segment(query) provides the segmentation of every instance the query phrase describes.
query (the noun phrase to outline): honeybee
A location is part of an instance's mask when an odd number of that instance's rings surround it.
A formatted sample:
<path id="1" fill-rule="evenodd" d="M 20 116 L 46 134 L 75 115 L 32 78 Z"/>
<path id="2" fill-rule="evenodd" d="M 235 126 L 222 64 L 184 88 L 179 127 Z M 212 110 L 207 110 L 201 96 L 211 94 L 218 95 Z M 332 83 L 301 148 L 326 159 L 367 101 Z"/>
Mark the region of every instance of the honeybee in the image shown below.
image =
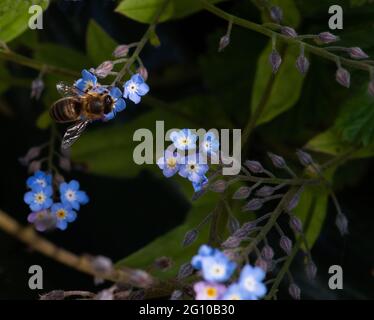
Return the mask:
<path id="1" fill-rule="evenodd" d="M 106 114 L 110 113 L 113 109 L 114 105 L 114 100 L 109 94 L 109 90 L 106 89 L 101 92 L 90 91 L 82 92 L 74 86 L 61 82 L 56 85 L 57 90 L 63 97 L 55 102 L 51 107 L 49 112 L 52 119 L 59 123 L 64 123 L 75 122 L 72 126 L 68 127 L 63 137 L 61 145 L 61 149 L 67 149 L 78 139 L 89 123 L 95 120 L 103 120 Z"/>

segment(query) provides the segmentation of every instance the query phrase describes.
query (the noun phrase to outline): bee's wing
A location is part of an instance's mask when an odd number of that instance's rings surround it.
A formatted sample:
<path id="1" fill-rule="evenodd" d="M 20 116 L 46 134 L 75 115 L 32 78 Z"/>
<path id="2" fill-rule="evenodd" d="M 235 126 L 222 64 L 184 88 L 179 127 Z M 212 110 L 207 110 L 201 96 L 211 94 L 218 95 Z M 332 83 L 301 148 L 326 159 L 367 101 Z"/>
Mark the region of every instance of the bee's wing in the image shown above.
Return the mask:
<path id="1" fill-rule="evenodd" d="M 75 86 L 65 82 L 59 82 L 56 84 L 56 88 L 59 94 L 64 97 L 81 95 L 85 93 L 84 92 L 75 87 Z"/>
<path id="2" fill-rule="evenodd" d="M 66 131 L 63 137 L 61 147 L 63 149 L 68 149 L 80 136 L 90 121 L 89 120 L 85 120 L 83 121 L 79 121 L 72 126 L 69 127 Z"/>

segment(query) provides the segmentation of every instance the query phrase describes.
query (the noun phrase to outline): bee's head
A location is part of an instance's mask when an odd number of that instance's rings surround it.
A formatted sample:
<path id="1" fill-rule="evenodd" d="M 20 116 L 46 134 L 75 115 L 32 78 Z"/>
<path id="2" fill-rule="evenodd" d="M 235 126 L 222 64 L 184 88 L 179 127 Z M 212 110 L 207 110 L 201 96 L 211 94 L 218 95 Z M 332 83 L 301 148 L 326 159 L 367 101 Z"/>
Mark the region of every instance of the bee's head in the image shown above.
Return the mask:
<path id="1" fill-rule="evenodd" d="M 105 96 L 104 94 L 103 100 L 104 110 L 104 114 L 106 114 L 112 111 L 113 107 L 113 101 L 112 97 L 108 94 L 106 94 Z"/>

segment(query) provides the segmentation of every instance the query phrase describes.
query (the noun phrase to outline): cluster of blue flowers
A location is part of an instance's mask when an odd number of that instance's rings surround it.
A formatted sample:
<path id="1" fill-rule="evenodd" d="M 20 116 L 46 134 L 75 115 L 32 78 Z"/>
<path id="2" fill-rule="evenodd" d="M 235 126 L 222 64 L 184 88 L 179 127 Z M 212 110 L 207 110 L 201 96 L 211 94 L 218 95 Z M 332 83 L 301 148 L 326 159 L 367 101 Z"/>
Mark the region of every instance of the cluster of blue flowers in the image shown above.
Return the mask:
<path id="1" fill-rule="evenodd" d="M 202 276 L 204 280 L 194 284 L 194 290 L 196 294 L 195 299 L 198 300 L 257 300 L 265 295 L 267 290 L 263 282 L 266 273 L 259 267 L 253 267 L 248 264 L 244 266 L 240 273 L 239 280 L 228 285 L 223 284 L 229 281 L 237 266 L 236 263 L 228 259 L 226 255 L 219 250 L 210 247 L 206 245 L 202 245 L 199 250 L 197 255 L 193 257 L 191 264 L 195 269 L 200 270 Z"/>
<path id="2" fill-rule="evenodd" d="M 181 156 L 180 152 L 186 152 L 194 151 L 196 148 L 197 135 L 192 133 L 190 129 L 183 129 L 181 130 L 172 132 L 170 136 L 176 151 L 165 150 L 164 156 L 158 159 L 157 163 L 160 169 L 162 170 L 165 177 L 170 177 L 174 175 L 178 172 L 180 176 L 186 178 L 191 182 L 196 193 L 201 190 L 203 186 L 207 184 L 208 180 L 205 173 L 209 170 L 209 166 L 206 163 L 207 156 L 211 157 L 213 156 L 217 156 L 219 148 L 219 142 L 213 132 L 206 133 L 202 142 L 201 141 L 199 152 L 195 152 L 193 155 Z"/>
<path id="3" fill-rule="evenodd" d="M 33 224 L 38 231 L 43 231 L 55 227 L 61 230 L 66 230 L 68 223 L 73 222 L 77 216 L 76 212 L 80 209 L 80 205 L 88 204 L 89 199 L 86 193 L 80 190 L 79 183 L 75 180 L 73 180 L 68 183 L 64 182 L 59 185 L 59 191 L 60 193 L 59 202 L 54 202 L 53 198 L 52 175 L 38 170 L 34 175 L 28 178 L 26 183 L 30 191 L 26 192 L 24 196 L 25 203 L 28 204 L 32 212 L 28 215 L 28 221 Z"/>
<path id="4" fill-rule="evenodd" d="M 103 86 L 99 84 L 95 75 L 88 71 L 84 69 L 82 72 L 82 78 L 78 79 L 74 84 L 77 89 L 83 94 L 91 91 L 101 93 L 107 91 L 112 98 L 114 102 L 113 109 L 109 114 L 105 114 L 104 120 L 107 121 L 113 119 L 117 113 L 123 111 L 126 107 L 126 103 L 124 99 L 128 99 L 132 101 L 137 104 L 141 101 L 141 97 L 145 95 L 149 92 L 149 87 L 144 80 L 140 74 L 136 74 L 131 77 L 123 86 L 123 92 L 117 87 L 111 87 Z"/>

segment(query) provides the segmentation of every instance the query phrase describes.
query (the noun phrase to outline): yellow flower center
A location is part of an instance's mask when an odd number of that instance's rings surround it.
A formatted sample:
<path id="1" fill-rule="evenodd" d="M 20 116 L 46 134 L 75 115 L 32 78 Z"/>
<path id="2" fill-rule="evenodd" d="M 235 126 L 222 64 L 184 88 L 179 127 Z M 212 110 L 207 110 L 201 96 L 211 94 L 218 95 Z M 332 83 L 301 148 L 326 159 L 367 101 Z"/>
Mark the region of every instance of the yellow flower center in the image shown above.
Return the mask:
<path id="1" fill-rule="evenodd" d="M 171 157 L 167 159 L 167 163 L 168 167 L 172 168 L 176 168 L 175 167 L 177 163 L 176 159 L 177 158 Z"/>
<path id="2" fill-rule="evenodd" d="M 244 283 L 245 283 L 245 286 L 248 291 L 254 291 L 256 287 L 256 282 L 253 277 L 249 277 L 251 276 L 247 277 Z"/>
<path id="3" fill-rule="evenodd" d="M 214 274 L 219 275 L 223 275 L 225 270 L 224 269 L 221 265 L 215 265 L 212 269 Z"/>
<path id="4" fill-rule="evenodd" d="M 217 289 L 213 287 L 207 287 L 206 289 L 206 293 L 207 297 L 211 298 L 215 298 L 217 295 Z"/>
<path id="5" fill-rule="evenodd" d="M 35 201 L 39 204 L 43 203 L 44 202 L 46 197 L 45 197 L 44 193 L 40 192 L 38 193 L 36 193 L 34 197 Z"/>
<path id="6" fill-rule="evenodd" d="M 66 211 L 63 209 L 61 209 L 57 211 L 56 214 L 57 218 L 60 219 L 64 219 L 66 216 Z"/>

